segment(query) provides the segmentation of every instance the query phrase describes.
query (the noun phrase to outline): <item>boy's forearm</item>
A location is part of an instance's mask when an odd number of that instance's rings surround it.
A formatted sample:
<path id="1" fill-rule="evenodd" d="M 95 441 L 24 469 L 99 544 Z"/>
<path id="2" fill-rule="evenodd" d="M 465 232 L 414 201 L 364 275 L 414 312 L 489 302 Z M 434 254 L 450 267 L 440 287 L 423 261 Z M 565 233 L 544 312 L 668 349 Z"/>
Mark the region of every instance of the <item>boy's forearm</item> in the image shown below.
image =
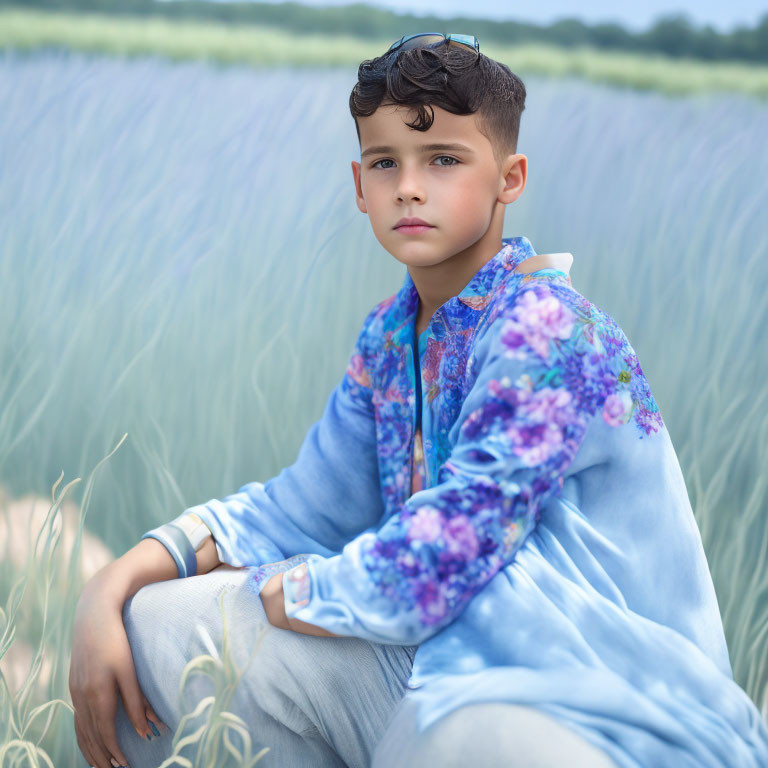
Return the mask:
<path id="1" fill-rule="evenodd" d="M 287 628 L 295 632 L 312 636 L 335 637 L 346 637 L 331 632 L 321 627 L 293 618 L 287 618 L 288 626 Z"/>
<path id="2" fill-rule="evenodd" d="M 175 561 L 163 544 L 152 538 L 142 539 L 131 549 L 96 573 L 88 583 L 87 587 L 107 590 L 120 606 L 144 586 L 151 583 L 178 578 L 178 571 Z M 198 574 L 205 574 L 221 564 L 213 538 L 209 536 L 196 554 Z"/>
<path id="3" fill-rule="evenodd" d="M 166 548 L 153 537 L 141 540 L 129 551 L 97 572 L 86 585 L 86 589 L 96 589 L 108 594 L 119 608 L 143 587 L 151 583 L 179 578 L 176 563 Z M 343 637 L 317 626 L 286 616 L 284 608 L 284 595 L 282 585 L 282 572 L 272 577 L 261 591 L 261 597 L 269 622 L 275 626 L 304 634 L 318 636 Z M 209 536 L 197 552 L 197 574 L 206 574 L 221 564 L 213 538 Z"/>

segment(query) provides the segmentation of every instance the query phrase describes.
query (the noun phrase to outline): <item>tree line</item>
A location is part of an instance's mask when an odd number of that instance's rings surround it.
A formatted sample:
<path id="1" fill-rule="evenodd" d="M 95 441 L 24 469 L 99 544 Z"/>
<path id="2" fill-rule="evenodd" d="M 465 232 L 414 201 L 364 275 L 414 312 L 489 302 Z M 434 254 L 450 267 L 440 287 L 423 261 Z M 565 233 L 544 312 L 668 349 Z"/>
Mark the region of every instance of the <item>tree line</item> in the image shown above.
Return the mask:
<path id="1" fill-rule="evenodd" d="M 754 27 L 738 26 L 728 32 L 719 32 L 710 25 L 696 25 L 687 15 L 678 13 L 660 16 L 644 31 L 634 32 L 614 23 L 587 24 L 576 18 L 567 18 L 545 25 L 516 21 L 499 21 L 466 16 L 454 17 L 400 13 L 358 3 L 350 5 L 322 8 L 308 6 L 297 2 L 270 3 L 254 2 L 210 2 L 198 0 L 24 0 L 23 7 L 44 10 L 96 12 L 111 15 L 152 16 L 174 19 L 200 19 L 232 24 L 265 24 L 307 33 L 334 33 L 372 39 L 396 39 L 403 35 L 417 31 L 462 31 L 476 36 L 482 45 L 484 41 L 507 45 L 535 42 L 552 44 L 564 47 L 589 46 L 597 49 L 660 54 L 678 58 L 686 57 L 710 61 L 768 62 L 768 12 L 764 13 Z M 19 0 L 0 0 L 0 6 L 21 7 Z"/>

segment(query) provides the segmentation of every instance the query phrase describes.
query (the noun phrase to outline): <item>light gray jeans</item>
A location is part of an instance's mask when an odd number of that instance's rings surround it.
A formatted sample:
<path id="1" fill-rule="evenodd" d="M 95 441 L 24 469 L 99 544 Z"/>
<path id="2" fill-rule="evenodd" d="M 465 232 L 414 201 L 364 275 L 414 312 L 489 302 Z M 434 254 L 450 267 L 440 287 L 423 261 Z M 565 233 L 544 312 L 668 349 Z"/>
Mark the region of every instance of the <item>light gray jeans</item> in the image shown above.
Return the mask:
<path id="1" fill-rule="evenodd" d="M 407 684 L 417 647 L 373 643 L 359 638 L 315 637 L 277 628 L 268 623 L 258 593 L 246 584 L 249 572 L 224 565 L 204 575 L 153 583 L 142 588 L 124 604 L 123 617 L 140 687 L 160 718 L 172 730 L 148 741 L 139 737 L 126 715 L 119 696 L 116 718 L 117 739 L 132 768 L 155 768 L 172 755 L 172 738 L 180 723 L 206 697 L 221 696 L 222 685 L 230 683 L 231 697 L 223 708 L 242 719 L 250 736 L 252 757 L 268 747 L 261 758 L 250 762 L 264 768 L 393 768 L 471 765 L 475 768 L 567 766 L 574 768 L 616 768 L 606 754 L 539 710 L 505 703 L 474 704 L 457 708 L 420 734 L 415 730 Z M 185 665 L 201 655 L 232 662 L 241 679 L 190 674 L 179 700 L 178 691 Z M 198 744 L 188 743 L 176 752 L 200 766 L 246 765 L 245 760 L 232 758 L 220 749 L 217 756 L 198 760 Z M 180 738 L 191 736 L 209 721 L 210 709 L 188 718 Z M 245 749 L 238 733 L 219 731 L 219 746 L 227 740 L 238 753 Z"/>

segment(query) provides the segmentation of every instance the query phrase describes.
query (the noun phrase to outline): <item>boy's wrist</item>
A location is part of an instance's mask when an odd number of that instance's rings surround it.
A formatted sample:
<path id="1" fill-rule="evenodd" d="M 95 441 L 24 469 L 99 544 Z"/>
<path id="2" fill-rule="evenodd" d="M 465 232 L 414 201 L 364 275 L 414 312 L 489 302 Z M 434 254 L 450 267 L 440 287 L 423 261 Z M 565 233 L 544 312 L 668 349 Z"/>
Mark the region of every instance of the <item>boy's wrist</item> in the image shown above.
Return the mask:
<path id="1" fill-rule="evenodd" d="M 307 635 L 326 637 L 344 637 L 318 626 L 287 616 L 285 608 L 285 597 L 283 583 L 284 571 L 274 575 L 267 580 L 259 593 L 264 607 L 265 613 L 270 624 L 276 627 Z"/>
<path id="2" fill-rule="evenodd" d="M 132 596 L 130 575 L 124 565 L 119 558 L 101 568 L 84 586 L 81 594 L 97 595 L 101 598 L 107 600 L 121 609 L 125 602 Z"/>
<path id="3" fill-rule="evenodd" d="M 152 538 L 141 539 L 141 540 L 123 555 L 100 569 L 86 584 L 83 591 L 99 592 L 120 607 L 143 587 L 151 583 L 173 579 L 179 577 L 176 564 L 164 545 Z M 210 556 L 210 551 L 206 548 L 206 553 Z"/>
<path id="4" fill-rule="evenodd" d="M 284 596 L 282 579 L 283 577 L 283 572 L 279 572 L 267 580 L 259 592 L 265 612 L 265 613 L 270 624 L 276 627 L 284 629 L 291 629 L 284 608 Z"/>

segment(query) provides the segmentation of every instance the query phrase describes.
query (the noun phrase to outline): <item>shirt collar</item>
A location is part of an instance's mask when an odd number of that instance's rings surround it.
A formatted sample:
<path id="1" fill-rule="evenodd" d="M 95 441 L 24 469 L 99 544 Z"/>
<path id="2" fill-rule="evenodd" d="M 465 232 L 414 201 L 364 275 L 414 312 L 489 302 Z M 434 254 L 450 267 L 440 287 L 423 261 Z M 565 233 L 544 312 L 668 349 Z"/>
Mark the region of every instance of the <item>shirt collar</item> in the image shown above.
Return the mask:
<path id="1" fill-rule="evenodd" d="M 523 236 L 502 238 L 502 248 L 477 271 L 460 293 L 443 304 L 440 309 L 451 314 L 462 311 L 463 306 L 476 310 L 482 310 L 487 306 L 500 282 L 516 268 L 522 261 L 536 254 L 529 239 Z M 394 325 L 399 326 L 417 312 L 419 295 L 408 270 L 401 288 L 395 296 L 391 309 L 394 316 Z"/>

